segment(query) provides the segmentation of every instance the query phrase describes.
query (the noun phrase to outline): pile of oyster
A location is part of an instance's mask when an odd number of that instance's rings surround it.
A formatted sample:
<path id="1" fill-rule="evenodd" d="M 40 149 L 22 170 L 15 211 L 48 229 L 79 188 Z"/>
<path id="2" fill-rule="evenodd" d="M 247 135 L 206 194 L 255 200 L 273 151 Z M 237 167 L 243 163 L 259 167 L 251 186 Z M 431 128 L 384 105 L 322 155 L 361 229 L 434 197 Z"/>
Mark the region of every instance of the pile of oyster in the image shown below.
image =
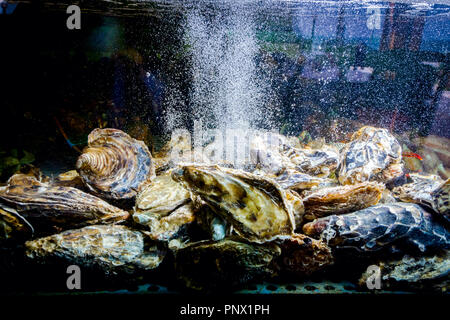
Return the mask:
<path id="1" fill-rule="evenodd" d="M 24 244 L 26 258 L 35 263 L 45 264 L 51 261 L 97 269 L 109 276 L 136 275 L 166 268 L 187 288 L 201 290 L 238 287 L 251 282 L 278 278 L 294 282 L 313 275 L 326 275 L 329 270 L 356 270 L 361 277 L 359 281 L 363 286 L 368 275 L 363 273 L 369 265 L 378 265 L 381 271 L 383 288 L 405 285 L 416 288 L 430 285 L 446 291 L 449 269 L 449 180 L 444 181 L 438 176 L 406 173 L 402 160 L 402 149 L 396 138 L 385 129 L 364 127 L 354 133 L 350 141 L 339 148 L 324 144 L 318 149 L 312 149 L 301 144 L 298 138 L 269 133 L 254 137 L 250 144 L 251 164 L 238 169 L 214 156 L 206 146 L 201 157 L 192 155 L 189 139 L 177 136 L 153 156 L 145 144 L 116 129 L 96 129 L 89 135 L 88 144 L 76 163 L 76 170 L 51 178 L 45 177 L 37 170 L 13 175 L 0 190 L 0 244 L 9 246 L 13 243 Z"/>

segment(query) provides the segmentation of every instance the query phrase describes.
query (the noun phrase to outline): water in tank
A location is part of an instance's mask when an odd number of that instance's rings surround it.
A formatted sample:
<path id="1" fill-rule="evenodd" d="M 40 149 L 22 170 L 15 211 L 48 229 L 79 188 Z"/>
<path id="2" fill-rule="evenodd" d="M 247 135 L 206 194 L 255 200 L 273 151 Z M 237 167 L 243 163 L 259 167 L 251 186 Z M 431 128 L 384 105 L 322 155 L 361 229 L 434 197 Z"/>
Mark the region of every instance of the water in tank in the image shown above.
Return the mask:
<path id="1" fill-rule="evenodd" d="M 450 99 L 449 75 L 450 5 L 447 1 L 365 1 L 213 0 L 189 1 L 139 0 L 123 1 L 0 1 L 1 82 L 0 94 L 0 275 L 3 293 L 39 292 L 44 293 L 136 291 L 149 293 L 179 291 L 262 293 L 444 292 L 448 289 L 449 253 Z"/>

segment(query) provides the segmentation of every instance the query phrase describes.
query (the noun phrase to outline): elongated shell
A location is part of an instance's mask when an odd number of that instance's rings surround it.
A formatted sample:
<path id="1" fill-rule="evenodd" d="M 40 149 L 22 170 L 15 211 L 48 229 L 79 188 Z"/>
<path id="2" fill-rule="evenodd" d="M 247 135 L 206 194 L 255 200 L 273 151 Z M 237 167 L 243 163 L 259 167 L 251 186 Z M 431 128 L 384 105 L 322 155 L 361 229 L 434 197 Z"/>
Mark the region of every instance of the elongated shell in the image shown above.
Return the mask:
<path id="1" fill-rule="evenodd" d="M 322 217 L 333 214 L 343 214 L 363 209 L 371 206 L 377 204 L 380 199 L 385 188 L 382 184 L 375 182 L 365 182 L 360 184 L 327 188 L 320 189 L 303 199 L 303 201 L 305 208 L 305 219 L 310 221 Z"/>
<path id="2" fill-rule="evenodd" d="M 342 185 L 353 184 L 366 181 L 372 181 L 387 182 L 403 174 L 403 168 L 401 162 L 401 147 L 396 138 L 385 129 L 377 128 L 366 126 L 354 133 L 351 140 L 340 152 L 340 164 L 338 169 L 339 181 Z"/>
<path id="3" fill-rule="evenodd" d="M 313 237 L 322 239 L 332 246 L 355 249 L 361 251 L 375 251 L 395 245 L 401 246 L 406 250 L 413 250 L 417 252 L 424 252 L 432 250 L 450 248 L 450 235 L 446 229 L 436 221 L 432 215 L 416 204 L 408 203 L 394 203 L 396 204 L 378 205 L 344 215 L 333 215 L 315 220 L 302 226 L 304 233 Z"/>
<path id="4" fill-rule="evenodd" d="M 29 221 L 37 228 L 48 228 L 54 225 L 60 228 L 70 228 L 82 225 L 102 223 L 111 223 L 123 221 L 129 217 L 129 213 L 111 205 L 99 198 L 72 187 L 53 186 L 48 183 L 41 183 L 31 176 L 15 175 L 9 180 L 8 185 L 4 187 L 0 187 L 0 201 L 15 209 L 25 218 Z"/>
<path id="5" fill-rule="evenodd" d="M 70 230 L 57 234 L 31 241 L 26 242 L 26 254 L 29 258 L 34 259 L 40 262 L 45 262 L 52 259 L 61 259 L 67 263 L 73 263 L 82 266 L 98 268 L 102 270 L 107 274 L 118 274 L 123 272 L 131 274 L 140 270 L 150 270 L 158 267 L 164 258 L 165 252 L 161 250 L 154 244 L 146 246 L 144 239 L 144 235 L 140 232 L 131 230 L 124 226 L 112 225 L 96 225 L 84 227 L 80 229 Z"/>
<path id="6" fill-rule="evenodd" d="M 291 235 L 294 229 L 294 219 L 292 208 L 287 201 L 285 193 L 274 181 L 238 170 L 224 169 L 214 166 L 207 167 L 197 166 L 185 166 L 171 173 L 174 179 L 181 182 L 194 194 L 200 197 L 218 214 L 233 225 L 235 231 L 241 236 L 255 242 L 264 242 L 282 235 Z"/>
<path id="7" fill-rule="evenodd" d="M 88 147 L 83 150 L 83 154 L 77 160 L 76 167 L 85 184 L 94 192 L 106 198 L 119 199 L 126 199 L 134 197 L 142 185 L 150 181 L 155 174 L 151 153 L 143 142 L 132 138 L 128 134 L 116 129 L 95 129 L 89 134 L 88 141 Z"/>

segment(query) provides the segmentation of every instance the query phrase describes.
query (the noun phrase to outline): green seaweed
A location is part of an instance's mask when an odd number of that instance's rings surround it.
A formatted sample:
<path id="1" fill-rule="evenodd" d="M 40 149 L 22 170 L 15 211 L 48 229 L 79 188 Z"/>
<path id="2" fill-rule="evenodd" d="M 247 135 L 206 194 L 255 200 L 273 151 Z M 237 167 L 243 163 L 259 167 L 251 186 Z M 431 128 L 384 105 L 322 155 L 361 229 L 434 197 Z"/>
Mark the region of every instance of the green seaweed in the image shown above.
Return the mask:
<path id="1" fill-rule="evenodd" d="M 25 150 L 21 150 L 20 153 L 17 149 L 13 149 L 8 152 L 0 151 L 0 176 L 1 180 L 7 179 L 10 176 L 20 170 L 22 166 L 32 164 L 35 160 L 35 156 L 31 153 Z"/>

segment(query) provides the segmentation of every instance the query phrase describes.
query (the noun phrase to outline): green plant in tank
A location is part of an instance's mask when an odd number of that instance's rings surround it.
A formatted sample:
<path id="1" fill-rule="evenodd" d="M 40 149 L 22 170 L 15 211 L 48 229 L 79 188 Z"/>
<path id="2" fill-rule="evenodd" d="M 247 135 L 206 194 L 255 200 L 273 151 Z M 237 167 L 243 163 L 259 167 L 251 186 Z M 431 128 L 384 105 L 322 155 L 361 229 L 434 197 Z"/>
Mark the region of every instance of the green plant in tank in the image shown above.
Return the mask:
<path id="1" fill-rule="evenodd" d="M 33 163 L 35 160 L 35 156 L 31 153 L 22 149 L 20 153 L 17 149 L 13 149 L 8 152 L 0 151 L 0 177 L 3 181 L 6 177 L 7 178 L 16 172 L 20 170 L 23 165 L 27 165 Z"/>

